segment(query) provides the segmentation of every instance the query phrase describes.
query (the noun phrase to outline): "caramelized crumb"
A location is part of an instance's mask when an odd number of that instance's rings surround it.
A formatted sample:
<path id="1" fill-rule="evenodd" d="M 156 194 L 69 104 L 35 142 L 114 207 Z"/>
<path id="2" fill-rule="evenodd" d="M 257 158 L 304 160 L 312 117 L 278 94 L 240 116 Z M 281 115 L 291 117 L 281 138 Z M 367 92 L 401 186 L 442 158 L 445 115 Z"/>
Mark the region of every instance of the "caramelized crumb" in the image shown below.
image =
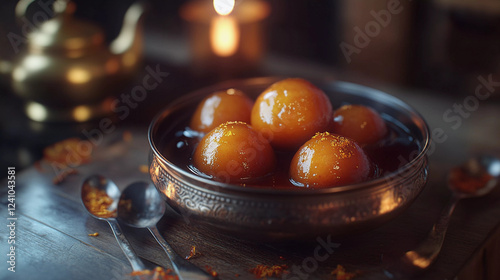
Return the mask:
<path id="1" fill-rule="evenodd" d="M 201 255 L 201 253 L 196 250 L 196 246 L 191 246 L 190 253 L 189 255 L 184 258 L 187 260 L 189 260 L 193 258 L 197 257 Z"/>
<path id="2" fill-rule="evenodd" d="M 107 209 L 113 204 L 113 199 L 109 197 L 105 191 L 85 185 L 83 188 L 84 195 L 83 202 L 87 208 L 93 215 L 104 218 L 116 217 L 116 210 L 110 211 Z"/>
<path id="3" fill-rule="evenodd" d="M 206 269 L 208 273 L 214 277 L 217 277 L 218 275 L 218 273 L 211 267 L 207 265 L 208 266 L 205 266 Z"/>
<path id="4" fill-rule="evenodd" d="M 337 265 L 337 268 L 331 272 L 331 275 L 336 276 L 335 280 L 350 280 L 357 276 L 360 273 L 356 272 L 346 272 L 346 269 L 341 265 Z"/>
<path id="5" fill-rule="evenodd" d="M 245 122 L 239 121 L 230 121 L 222 123 L 218 126 L 224 128 L 231 125 L 240 124 L 249 125 Z"/>
<path id="6" fill-rule="evenodd" d="M 51 165 L 52 169 L 56 170 L 56 175 L 53 179 L 53 184 L 61 184 L 67 176 L 78 173 L 75 168 L 83 164 L 88 163 L 91 159 L 92 147 L 93 147 L 90 141 L 82 140 L 78 138 L 68 138 L 70 139 L 63 140 L 46 147 L 43 151 L 43 159 L 35 163 L 36 169 L 40 172 L 44 172 L 42 166 L 42 162 L 45 162 Z"/>
<path id="7" fill-rule="evenodd" d="M 50 163 L 56 163 L 65 167 L 70 166 L 75 167 L 85 163 L 87 163 L 91 160 L 92 144 L 88 141 L 82 140 L 78 138 L 70 138 L 65 140 L 57 142 L 47 147 L 43 151 L 43 159 Z"/>
<path id="8" fill-rule="evenodd" d="M 330 133 L 328 132 L 318 132 L 312 137 L 313 139 L 320 138 L 322 139 L 320 140 L 326 140 L 326 138 L 323 138 L 330 135 Z"/>
<path id="9" fill-rule="evenodd" d="M 260 264 L 250 270 L 250 272 L 256 276 L 256 278 L 260 278 L 275 277 L 280 278 L 284 274 L 288 273 L 287 268 L 289 267 L 286 265 L 275 265 L 271 266 L 263 265 Z"/>
<path id="10" fill-rule="evenodd" d="M 174 275 L 172 270 L 170 269 L 165 269 L 161 267 L 157 267 L 153 270 L 148 270 L 134 271 L 129 275 L 132 276 L 139 276 L 139 280 L 140 279 L 144 279 L 140 276 L 153 276 L 146 279 L 151 280 L 178 280 L 178 276 Z"/>
<path id="11" fill-rule="evenodd" d="M 97 232 L 89 234 L 88 235 L 88 236 L 95 237 L 99 236 L 99 233 Z"/>

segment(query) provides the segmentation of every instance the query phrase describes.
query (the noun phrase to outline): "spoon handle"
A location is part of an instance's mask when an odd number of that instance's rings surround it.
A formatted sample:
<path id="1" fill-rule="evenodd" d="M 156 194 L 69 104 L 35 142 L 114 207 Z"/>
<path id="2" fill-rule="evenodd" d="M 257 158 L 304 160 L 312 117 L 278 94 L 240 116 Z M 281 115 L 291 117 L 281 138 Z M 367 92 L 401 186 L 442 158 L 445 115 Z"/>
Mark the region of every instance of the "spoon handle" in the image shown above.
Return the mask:
<path id="1" fill-rule="evenodd" d="M 106 220 L 110 226 L 117 241 L 120 247 L 132 266 L 133 271 L 138 271 L 145 270 L 146 268 L 142 261 L 138 257 L 131 245 L 124 235 L 116 219 L 112 218 Z"/>
<path id="2" fill-rule="evenodd" d="M 460 199 L 458 195 L 453 195 L 440 214 L 439 218 L 433 226 L 427 237 L 419 245 L 416 249 L 406 252 L 402 259 L 403 263 L 408 264 L 419 270 L 425 269 L 431 265 L 437 257 L 441 249 L 448 226 L 450 222 L 450 219 L 456 205 Z"/>
<path id="3" fill-rule="evenodd" d="M 165 240 L 159 232 L 156 226 L 148 227 L 148 229 L 166 253 L 170 260 L 173 268 L 180 280 L 185 279 L 202 280 L 209 279 L 213 279 L 213 277 L 205 271 L 196 266 L 178 255 Z"/>

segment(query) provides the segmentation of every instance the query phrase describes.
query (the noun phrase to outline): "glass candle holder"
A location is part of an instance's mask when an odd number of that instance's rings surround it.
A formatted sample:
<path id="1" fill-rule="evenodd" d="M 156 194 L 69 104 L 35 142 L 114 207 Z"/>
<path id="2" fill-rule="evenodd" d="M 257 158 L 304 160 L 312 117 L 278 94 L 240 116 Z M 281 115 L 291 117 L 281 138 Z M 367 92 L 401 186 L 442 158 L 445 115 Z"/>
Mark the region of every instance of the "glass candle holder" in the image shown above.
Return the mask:
<path id="1" fill-rule="evenodd" d="M 264 1 L 252 0 L 245 0 L 237 3 L 229 14 L 224 15 L 217 12 L 213 3 L 209 1 L 190 1 L 182 7 L 180 12 L 188 27 L 191 55 L 191 63 L 194 72 L 199 75 L 210 74 L 217 74 L 222 77 L 235 76 L 254 71 L 259 65 L 265 50 L 266 41 L 264 32 L 265 20 L 270 14 L 270 5 Z"/>

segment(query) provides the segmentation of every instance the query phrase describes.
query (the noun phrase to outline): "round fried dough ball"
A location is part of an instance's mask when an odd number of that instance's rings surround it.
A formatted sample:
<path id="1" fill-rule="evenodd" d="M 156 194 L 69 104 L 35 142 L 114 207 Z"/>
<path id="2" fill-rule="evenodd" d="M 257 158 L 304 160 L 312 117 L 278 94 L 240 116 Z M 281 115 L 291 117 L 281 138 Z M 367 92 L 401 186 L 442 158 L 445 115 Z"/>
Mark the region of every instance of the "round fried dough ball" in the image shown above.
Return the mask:
<path id="1" fill-rule="evenodd" d="M 251 119 L 251 123 L 254 128 L 264 134 L 268 135 L 272 146 L 281 150 L 293 150 L 298 148 L 316 133 L 326 131 L 331 123 L 331 117 L 333 113 L 330 101 L 323 91 L 306 80 L 297 78 L 290 78 L 275 83 L 268 88 L 258 97 L 252 110 Z"/>
<path id="2" fill-rule="evenodd" d="M 196 148 L 193 157 L 193 164 L 195 168 L 216 180 L 228 183 L 238 183 L 249 182 L 269 174 L 273 172 L 276 160 L 274 152 L 268 141 L 247 124 L 242 122 L 227 122 L 217 127 L 204 136 L 199 144 Z"/>
<path id="3" fill-rule="evenodd" d="M 383 138 L 387 133 L 387 127 L 381 116 L 374 110 L 368 107 L 361 105 L 345 105 L 334 111 L 334 120 L 332 126 L 332 132 L 352 139 L 361 144 L 372 144 Z"/>
<path id="4" fill-rule="evenodd" d="M 313 138 L 306 142 L 296 153 L 291 161 L 290 170 L 290 175 L 292 182 L 296 185 L 305 187 L 320 188 L 332 187 L 357 183 L 367 180 L 370 173 L 370 164 L 368 159 L 363 150 L 352 140 L 345 137 L 324 132 L 316 134 Z"/>
<path id="5" fill-rule="evenodd" d="M 240 90 L 233 89 L 229 89 L 225 91 L 219 91 L 212 94 L 203 99 L 199 104 L 195 112 L 192 116 L 190 123 L 190 128 L 206 133 L 221 124 L 228 121 L 240 121 L 248 123 L 250 122 L 251 111 L 253 106 L 253 101 Z"/>

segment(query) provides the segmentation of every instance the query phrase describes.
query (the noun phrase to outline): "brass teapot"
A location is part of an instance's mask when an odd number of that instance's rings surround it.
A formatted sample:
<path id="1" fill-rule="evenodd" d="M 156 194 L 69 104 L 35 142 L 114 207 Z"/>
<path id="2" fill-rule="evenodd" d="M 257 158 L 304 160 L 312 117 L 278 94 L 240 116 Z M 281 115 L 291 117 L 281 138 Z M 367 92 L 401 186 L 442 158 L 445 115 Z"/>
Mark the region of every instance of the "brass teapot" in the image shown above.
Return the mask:
<path id="1" fill-rule="evenodd" d="M 76 121 L 81 122 L 100 117 L 111 113 L 114 98 L 125 82 L 132 78 L 140 64 L 142 53 L 142 33 L 140 25 L 141 19 L 145 9 L 142 3 L 133 4 L 126 12 L 122 28 L 118 36 L 110 45 L 106 47 L 104 33 L 100 27 L 93 23 L 72 17 L 75 10 L 75 4 L 68 0 L 57 0 L 53 3 L 54 17 L 41 24 L 38 29 L 28 34 L 28 45 L 26 50 L 12 62 L 11 77 L 12 87 L 15 93 L 26 101 L 25 111 L 28 117 L 36 121 Z M 27 8 L 35 0 L 21 0 L 16 7 L 17 16 L 23 16 Z"/>

